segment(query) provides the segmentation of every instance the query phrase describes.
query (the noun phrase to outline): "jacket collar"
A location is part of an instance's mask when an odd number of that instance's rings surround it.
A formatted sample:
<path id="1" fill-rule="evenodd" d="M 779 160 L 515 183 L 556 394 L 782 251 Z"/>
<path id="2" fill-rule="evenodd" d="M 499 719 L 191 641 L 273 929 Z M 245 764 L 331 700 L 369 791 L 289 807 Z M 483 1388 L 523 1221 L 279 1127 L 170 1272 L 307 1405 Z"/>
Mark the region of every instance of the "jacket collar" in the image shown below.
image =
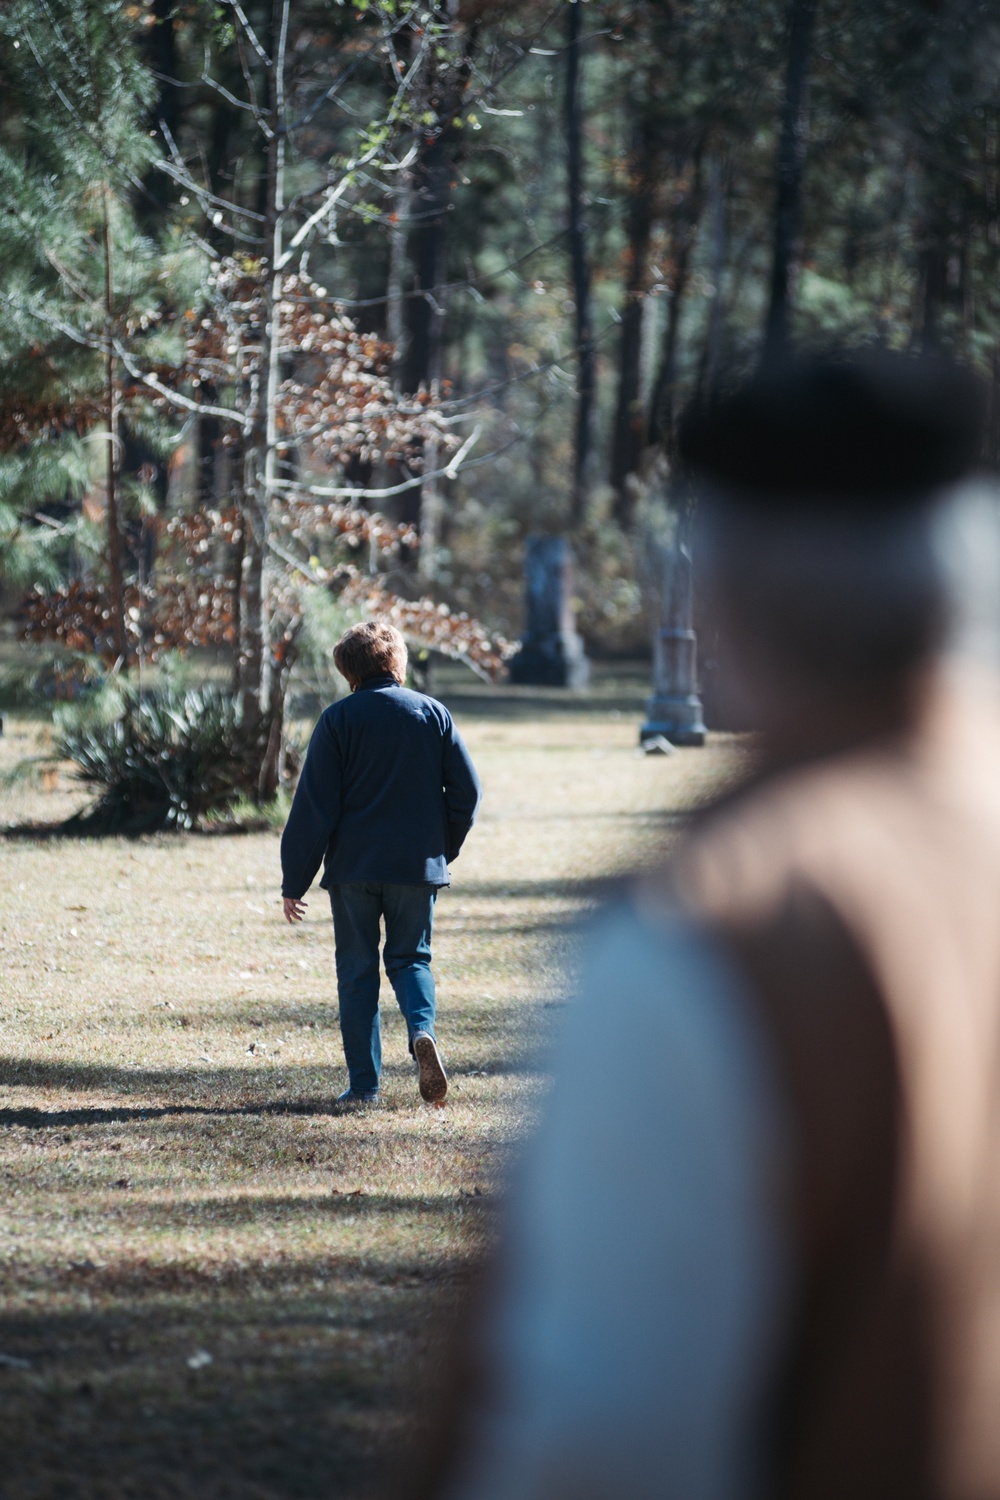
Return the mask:
<path id="1" fill-rule="evenodd" d="M 355 691 L 359 692 L 370 689 L 376 689 L 386 687 L 397 687 L 398 683 L 393 675 L 389 673 L 380 673 L 370 676 L 359 683 Z"/>

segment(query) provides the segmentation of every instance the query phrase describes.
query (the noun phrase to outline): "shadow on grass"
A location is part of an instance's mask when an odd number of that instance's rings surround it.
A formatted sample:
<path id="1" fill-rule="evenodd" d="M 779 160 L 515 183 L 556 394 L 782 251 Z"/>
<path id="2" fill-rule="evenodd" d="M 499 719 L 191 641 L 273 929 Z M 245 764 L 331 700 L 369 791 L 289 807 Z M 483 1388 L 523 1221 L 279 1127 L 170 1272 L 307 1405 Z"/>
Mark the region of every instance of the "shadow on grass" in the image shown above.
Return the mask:
<path id="1" fill-rule="evenodd" d="M 328 1100 L 325 1104 L 309 1102 L 268 1102 L 254 1105 L 220 1106 L 177 1105 L 129 1107 L 95 1106 L 48 1110 L 34 1107 L 0 1108 L 0 1127 L 48 1128 L 140 1122 L 175 1116 L 273 1116 L 296 1115 L 313 1116 L 334 1115 Z"/>
<path id="2" fill-rule="evenodd" d="M 388 1396 L 378 1377 L 361 1378 L 341 1361 L 319 1362 L 294 1374 L 260 1368 L 241 1380 L 214 1375 L 210 1383 L 192 1376 L 183 1387 L 179 1381 L 143 1391 L 146 1405 L 121 1396 L 118 1381 L 109 1385 L 87 1367 L 72 1388 L 18 1400 L 7 1378 L 0 1437 L 3 1446 L 6 1500 L 176 1500 L 328 1500 L 331 1495 L 359 1500 L 378 1500 L 392 1465 L 386 1454 L 407 1433 L 408 1403 L 394 1390 Z"/>
<path id="3" fill-rule="evenodd" d="M 0 826 L 0 841 L 23 842 L 40 842 L 65 841 L 99 843 L 120 839 L 132 843 L 149 839 L 191 837 L 200 839 L 250 835 L 275 831 L 275 824 L 266 818 L 251 818 L 241 821 L 221 822 L 185 829 L 168 828 L 134 831 L 126 829 L 100 831 L 75 823 L 71 818 L 54 823 L 37 823 L 8 824 Z"/>
<path id="4" fill-rule="evenodd" d="M 0 1368 L 0 1439 L 4 1454 L 3 1496 L 43 1500 L 304 1500 L 385 1495 L 388 1460 L 407 1435 L 414 1378 L 430 1363 L 468 1273 L 469 1260 L 455 1257 L 420 1266 L 399 1259 L 331 1266 L 320 1257 L 281 1264 L 255 1259 L 220 1276 L 185 1266 L 52 1266 L 41 1272 L 49 1285 L 86 1300 L 85 1307 L 10 1306 L 0 1316 L 0 1349 L 25 1366 Z M 189 1361 L 200 1349 L 209 1354 L 194 1368 Z M 369 1341 L 382 1352 L 376 1359 L 363 1350 Z"/>
<path id="5" fill-rule="evenodd" d="M 135 1096 L 183 1091 L 190 1094 L 194 1083 L 217 1097 L 210 1102 L 158 1102 L 127 1104 L 86 1104 L 49 1108 L 28 1105 L 0 1107 L 0 1128 L 54 1129 L 78 1126 L 140 1123 L 175 1117 L 257 1118 L 298 1116 L 358 1119 L 364 1115 L 339 1111 L 333 1101 L 340 1083 L 321 1095 L 315 1093 L 315 1076 L 320 1067 L 282 1067 L 283 1078 L 306 1074 L 313 1092 L 297 1095 L 293 1083 L 284 1096 L 246 1099 L 248 1081 L 262 1091 L 275 1085 L 265 1078 L 249 1078 L 243 1070 L 197 1074 L 185 1071 L 144 1072 L 140 1070 L 97 1068 L 84 1063 L 45 1062 L 0 1058 L 0 1085 L 36 1088 L 46 1093 L 61 1090 L 105 1092 L 113 1091 Z M 501 1069 L 493 1058 L 465 1064 L 452 1075 L 459 1078 L 477 1071 L 493 1075 L 530 1076 L 540 1072 L 542 1053 L 537 1045 L 505 1058 Z M 383 1083 L 408 1086 L 415 1081 L 407 1064 L 387 1063 L 383 1070 Z M 383 1098 L 377 1113 L 407 1113 L 420 1102 L 415 1093 L 396 1100 Z"/>
<path id="6" fill-rule="evenodd" d="M 319 1097 L 312 1094 L 297 1095 L 292 1087 L 285 1097 L 247 1099 L 248 1085 L 262 1091 L 276 1086 L 273 1081 L 238 1069 L 209 1071 L 181 1070 L 149 1070 L 101 1067 L 79 1062 L 56 1062 L 0 1057 L 0 1086 L 34 1088 L 43 1092 L 74 1091 L 115 1092 L 133 1096 L 197 1092 L 216 1096 L 210 1103 L 181 1101 L 131 1104 L 84 1105 L 49 1109 L 37 1106 L 9 1106 L 0 1108 L 0 1126 L 47 1127 L 123 1123 L 152 1120 L 170 1116 L 234 1116 L 335 1115 L 331 1091 Z M 296 1068 L 284 1066 L 282 1076 L 307 1074 L 313 1088 L 318 1067 Z"/>
<path id="7" fill-rule="evenodd" d="M 449 1217 L 467 1210 L 469 1200 L 457 1193 L 451 1196 L 411 1196 L 400 1194 L 383 1194 L 318 1186 L 300 1194 L 268 1195 L 264 1193 L 246 1192 L 190 1198 L 162 1198 L 140 1194 L 116 1193 L 115 1218 L 120 1227 L 131 1220 L 144 1229 L 205 1228 L 283 1228 L 322 1218 L 381 1221 L 388 1222 L 400 1216 L 419 1215 L 420 1219 Z M 355 1169 L 355 1176 L 364 1175 L 364 1167 Z"/>
<path id="8" fill-rule="evenodd" d="M 192 1260 L 158 1260 L 128 1253 L 97 1261 L 32 1263 L 29 1275 L 32 1288 L 44 1284 L 50 1291 L 86 1289 L 92 1299 L 107 1297 L 140 1304 L 164 1296 L 252 1298 L 264 1291 L 286 1315 L 293 1306 L 298 1317 L 304 1304 L 341 1324 L 357 1319 L 361 1296 L 383 1294 L 388 1298 L 425 1285 L 462 1285 L 477 1257 L 470 1255 L 407 1259 L 396 1252 L 390 1256 L 337 1254 L 335 1260 L 325 1251 L 308 1256 L 268 1257 L 249 1256 L 237 1262 L 206 1263 Z M 0 1313 L 0 1347 L 10 1353 L 9 1340 L 26 1336 L 41 1325 L 87 1324 L 92 1321 L 91 1310 L 69 1311 L 36 1301 L 29 1306 L 8 1303 Z M 496 1200 L 484 1195 L 465 1199 L 467 1204 L 490 1212 Z M 53 1347 L 37 1341 L 34 1350 L 13 1350 L 23 1357 L 42 1356 Z M 100 1307 L 99 1316 L 110 1319 L 125 1314 L 126 1308 Z M 8 1278 L 8 1289 L 16 1296 L 16 1270 Z M 224 1302 L 215 1311 L 225 1313 Z M 265 1310 L 257 1306 L 257 1319 Z"/>
<path id="9" fill-rule="evenodd" d="M 450 902 L 469 899 L 516 899 L 537 900 L 570 898 L 594 903 L 613 895 L 621 883 L 613 877 L 573 877 L 564 879 L 490 881 L 463 879 L 453 893 L 440 899 L 442 903 L 438 909 L 442 915 L 449 914 Z M 489 923 L 484 921 L 484 936 L 490 932 Z"/>

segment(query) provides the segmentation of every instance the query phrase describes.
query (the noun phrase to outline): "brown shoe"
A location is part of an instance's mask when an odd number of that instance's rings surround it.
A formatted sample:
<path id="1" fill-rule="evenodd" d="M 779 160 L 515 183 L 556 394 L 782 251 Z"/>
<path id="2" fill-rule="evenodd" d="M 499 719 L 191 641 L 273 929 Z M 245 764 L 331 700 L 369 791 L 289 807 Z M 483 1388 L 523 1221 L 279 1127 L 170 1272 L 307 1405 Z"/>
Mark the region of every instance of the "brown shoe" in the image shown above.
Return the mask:
<path id="1" fill-rule="evenodd" d="M 421 1097 L 427 1102 L 439 1105 L 443 1105 L 447 1092 L 448 1086 L 446 1073 L 434 1039 L 429 1033 L 421 1032 L 413 1037 L 413 1054 L 419 1067 L 419 1089 Z"/>

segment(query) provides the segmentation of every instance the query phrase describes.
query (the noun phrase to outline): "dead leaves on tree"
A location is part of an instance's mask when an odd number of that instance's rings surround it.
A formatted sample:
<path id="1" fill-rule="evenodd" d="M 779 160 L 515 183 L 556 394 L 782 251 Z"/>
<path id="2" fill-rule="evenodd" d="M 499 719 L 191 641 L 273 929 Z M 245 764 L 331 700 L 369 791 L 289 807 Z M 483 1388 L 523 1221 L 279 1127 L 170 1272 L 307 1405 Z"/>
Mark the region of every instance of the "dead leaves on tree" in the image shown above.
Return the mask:
<path id="1" fill-rule="evenodd" d="M 356 504 L 322 499 L 286 481 L 279 496 L 253 494 L 218 508 L 187 511 L 144 523 L 156 536 L 156 563 L 151 580 L 125 589 L 128 659 L 152 661 L 164 651 L 196 646 L 238 646 L 240 569 L 248 526 L 260 523 L 262 500 L 273 547 L 267 600 L 272 655 L 286 667 L 302 622 L 301 589 L 321 585 L 354 606 L 392 619 L 412 643 L 466 662 L 483 678 L 498 678 L 511 648 L 473 619 L 431 599 L 405 600 L 386 590 L 374 570 L 380 561 L 418 551 L 419 531 Z M 319 466 L 394 464 L 417 476 L 425 443 L 432 440 L 438 453 L 453 451 L 458 443 L 427 392 L 401 399 L 389 380 L 392 346 L 358 330 L 323 289 L 301 272 L 284 279 L 277 315 L 282 358 L 290 373 L 278 389 L 279 452 L 294 449 Z M 184 353 L 179 363 L 154 372 L 166 394 L 134 384 L 121 398 L 167 409 L 172 388 L 216 410 L 227 402 L 237 419 L 223 439 L 231 448 L 246 444 L 260 407 L 265 374 L 268 268 L 262 260 L 226 258 L 215 264 L 208 277 L 206 306 L 183 313 Z M 76 580 L 50 593 L 35 590 L 21 608 L 26 639 L 58 641 L 76 651 L 94 652 L 111 665 L 118 657 L 108 592 L 97 584 Z M 99 418 L 97 408 L 75 412 L 26 407 L 0 414 L 0 446 L 13 446 Z"/>

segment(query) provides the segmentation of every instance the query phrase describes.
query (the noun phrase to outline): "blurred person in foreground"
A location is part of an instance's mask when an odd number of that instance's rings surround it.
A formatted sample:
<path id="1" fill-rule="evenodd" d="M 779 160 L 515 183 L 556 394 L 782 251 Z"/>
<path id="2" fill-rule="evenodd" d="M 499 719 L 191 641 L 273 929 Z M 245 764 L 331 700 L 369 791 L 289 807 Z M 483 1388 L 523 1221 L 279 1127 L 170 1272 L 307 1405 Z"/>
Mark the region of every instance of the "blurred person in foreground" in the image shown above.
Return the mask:
<path id="1" fill-rule="evenodd" d="M 451 1431 L 440 1443 L 422 1492 L 449 1500 L 732 1500 L 763 1496 L 839 1500 L 996 1500 L 1000 1495 L 1000 707 L 995 670 L 954 661 L 951 561 L 975 500 L 982 403 L 974 377 L 950 365 L 858 355 L 771 370 L 687 417 L 681 450 L 700 497 L 698 566 L 761 747 L 755 779 L 701 817 L 665 870 L 640 880 L 605 912 L 583 955 L 581 983 L 556 1052 L 554 1090 L 514 1192 L 493 1295 L 460 1376 Z"/>
<path id="2" fill-rule="evenodd" d="M 448 1083 L 435 1035 L 436 996 L 431 964 L 432 921 L 437 892 L 450 883 L 448 864 L 456 858 L 473 823 L 482 792 L 476 770 L 447 709 L 436 700 L 405 688 L 407 649 L 400 631 L 377 619 L 351 627 L 334 648 L 334 662 L 352 692 L 326 709 L 314 730 L 281 843 L 283 913 L 290 924 L 302 920 L 307 892 L 322 861 L 333 914 L 340 1025 L 350 1086 L 336 1101 L 341 1110 L 378 1102 L 381 1068 L 379 948 L 381 921 L 385 923 L 384 964 L 408 1030 L 409 1049 L 418 1069 L 420 1095 L 429 1103 L 444 1105 Z"/>

